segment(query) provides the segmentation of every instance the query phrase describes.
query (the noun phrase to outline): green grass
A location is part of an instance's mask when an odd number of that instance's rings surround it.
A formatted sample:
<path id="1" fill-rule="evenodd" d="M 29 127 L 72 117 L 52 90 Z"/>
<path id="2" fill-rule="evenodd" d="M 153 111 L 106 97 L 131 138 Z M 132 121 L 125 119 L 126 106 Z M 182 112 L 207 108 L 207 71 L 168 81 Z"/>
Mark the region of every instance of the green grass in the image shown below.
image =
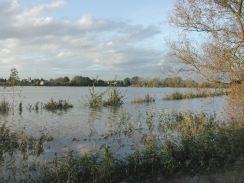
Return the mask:
<path id="1" fill-rule="evenodd" d="M 222 90 L 213 92 L 206 91 L 206 90 L 194 92 L 186 92 L 182 93 L 176 90 L 176 91 L 171 94 L 167 95 L 161 99 L 166 100 L 176 100 L 187 99 L 198 98 L 202 98 L 218 96 L 226 95 L 229 93 L 227 92 Z"/>
<path id="2" fill-rule="evenodd" d="M 132 100 L 131 103 L 144 103 L 155 102 L 155 99 L 148 94 L 147 94 L 142 98 L 140 97 Z"/>

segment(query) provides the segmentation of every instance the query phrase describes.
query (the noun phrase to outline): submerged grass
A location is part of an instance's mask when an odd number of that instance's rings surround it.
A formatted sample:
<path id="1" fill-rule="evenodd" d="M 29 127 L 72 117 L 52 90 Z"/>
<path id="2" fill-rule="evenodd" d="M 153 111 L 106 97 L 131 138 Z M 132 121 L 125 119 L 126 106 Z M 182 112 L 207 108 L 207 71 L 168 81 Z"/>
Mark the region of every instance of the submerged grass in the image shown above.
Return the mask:
<path id="1" fill-rule="evenodd" d="M 66 110 L 70 108 L 73 108 L 73 106 L 70 102 L 69 104 L 69 101 L 63 100 L 54 101 L 51 97 L 51 100 L 47 103 L 46 103 L 43 105 L 44 109 L 52 111 L 59 110 Z M 37 111 L 38 109 L 39 103 L 36 103 L 35 108 Z"/>
<path id="2" fill-rule="evenodd" d="M 11 109 L 11 105 L 10 104 L 6 99 L 5 101 L 5 97 L 0 103 L 0 112 L 2 113 L 6 113 L 10 111 Z"/>
<path id="3" fill-rule="evenodd" d="M 218 96 L 227 95 L 228 93 L 228 92 L 221 90 L 220 90 L 213 92 L 208 91 L 204 90 L 205 91 L 190 92 L 186 92 L 182 93 L 176 90 L 176 91 L 169 95 L 167 95 L 161 99 L 166 100 L 178 100 L 185 99 L 198 98 L 202 98 Z"/>
<path id="4" fill-rule="evenodd" d="M 141 148 L 136 148 L 133 153 L 129 154 L 124 158 L 120 158 L 106 145 L 102 151 L 97 153 L 86 153 L 82 155 L 76 154 L 73 150 L 69 150 L 65 158 L 56 157 L 43 168 L 41 176 L 43 181 L 60 182 L 142 182 L 151 178 L 163 176 L 169 178 L 176 174 L 187 175 L 193 175 L 210 172 L 228 166 L 236 166 L 238 163 L 243 166 L 244 150 L 243 142 L 244 138 L 244 129 L 240 124 L 234 123 L 227 124 L 216 121 L 212 118 L 203 113 L 198 115 L 188 112 L 182 113 L 160 114 L 159 122 L 157 127 L 161 134 L 153 134 L 153 131 L 147 134 L 143 134 L 141 138 Z M 127 118 L 122 118 L 116 129 L 112 130 L 109 135 L 114 134 L 118 134 L 120 128 Z M 129 122 L 122 132 L 126 132 L 133 135 L 134 127 L 129 125 L 132 122 Z M 148 122 L 152 119 L 149 115 Z"/>
<path id="5" fill-rule="evenodd" d="M 30 170 L 25 169 L 25 182 L 56 182 L 60 183 L 73 182 L 144 182 L 147 180 L 154 180 L 155 177 L 164 177 L 163 181 L 176 175 L 188 175 L 193 176 L 211 172 L 226 167 L 243 167 L 244 149 L 244 126 L 242 123 L 232 122 L 226 123 L 219 121 L 204 113 L 195 114 L 189 111 L 174 112 L 152 111 L 147 114 L 144 122 L 137 121 L 128 113 L 124 113 L 120 116 L 118 121 L 111 125 L 107 133 L 102 135 L 103 139 L 108 140 L 117 141 L 123 147 L 123 141 L 131 140 L 131 153 L 121 158 L 107 143 L 101 146 L 98 151 L 85 151 L 81 154 L 73 149 L 67 149 L 64 156 L 55 155 L 52 160 L 39 164 L 34 164 L 34 169 L 29 165 Z M 19 137 L 3 124 L 0 129 L 0 149 L 2 154 L 13 154 L 17 151 L 32 152 L 33 156 L 37 154 L 35 149 L 43 146 L 41 145 L 47 138 L 43 133 L 39 139 L 34 139 L 29 137 L 24 133 Z M 16 164 L 10 164 L 14 161 L 14 157 L 10 162 L 5 159 L 1 159 L 0 162 L 3 168 L 12 167 L 9 171 L 8 175 L 15 173 L 13 168 Z M 35 176 L 31 174 L 36 168 L 40 172 Z M 8 177 L 6 173 L 2 180 L 8 182 Z M 134 134 L 139 133 L 139 138 L 136 142 Z M 45 153 L 40 149 L 39 153 Z"/>
<path id="6" fill-rule="evenodd" d="M 109 88 L 108 93 L 108 97 L 107 99 L 103 101 L 102 105 L 105 106 L 119 106 L 123 104 L 123 97 L 124 97 L 118 89 L 117 86 L 113 86 Z"/>
<path id="7" fill-rule="evenodd" d="M 93 84 L 92 88 L 89 88 L 89 95 L 86 96 L 87 98 L 88 99 L 84 100 L 86 105 L 92 108 L 104 106 L 111 106 L 115 107 L 119 106 L 123 104 L 123 97 L 124 97 L 118 89 L 119 88 L 115 85 L 118 84 L 115 82 L 107 89 L 106 90 L 101 92 L 102 91 L 95 92 L 95 84 L 97 81 L 97 79 L 96 79 Z M 106 94 L 108 95 L 107 99 L 103 99 Z"/>
<path id="8" fill-rule="evenodd" d="M 147 94 L 142 98 L 140 97 L 132 100 L 131 103 L 144 103 L 155 102 L 155 99 L 148 94 Z"/>
<path id="9" fill-rule="evenodd" d="M 36 182 L 37 169 L 41 166 L 37 159 L 40 154 L 44 152 L 43 147 L 43 143 L 48 140 L 48 136 L 43 132 L 45 131 L 40 131 L 40 135 L 37 139 L 32 136 L 29 136 L 24 132 L 19 133 L 11 131 L 10 127 L 7 126 L 7 123 L 0 123 L 0 182 Z"/>

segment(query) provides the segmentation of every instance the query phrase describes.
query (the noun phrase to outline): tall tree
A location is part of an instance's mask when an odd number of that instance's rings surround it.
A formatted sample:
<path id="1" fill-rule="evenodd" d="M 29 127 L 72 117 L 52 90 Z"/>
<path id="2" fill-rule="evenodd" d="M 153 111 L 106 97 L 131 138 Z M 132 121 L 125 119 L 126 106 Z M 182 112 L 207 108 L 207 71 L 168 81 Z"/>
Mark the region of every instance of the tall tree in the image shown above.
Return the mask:
<path id="1" fill-rule="evenodd" d="M 196 72 L 208 80 L 216 82 L 230 82 L 234 80 L 238 80 L 238 83 L 243 83 L 244 79 L 244 8 L 243 4 L 244 0 L 178 0 L 175 4 L 174 9 L 170 16 L 170 23 L 180 28 L 181 33 L 179 35 L 177 41 L 169 41 L 170 57 L 172 58 L 183 67 L 177 68 L 176 70 L 172 69 L 178 73 L 188 71 Z M 237 109 L 241 109 L 241 113 L 244 113 L 244 100 L 241 100 L 243 94 L 237 91 L 243 91 L 244 88 L 243 84 L 238 86 L 238 89 L 232 87 L 232 93 L 231 98 L 234 105 Z"/>
<path id="2" fill-rule="evenodd" d="M 19 82 L 20 78 L 19 80 L 18 72 L 16 68 L 12 68 L 11 71 L 10 78 L 9 76 L 8 83 L 14 86 L 15 85 Z"/>
<path id="3" fill-rule="evenodd" d="M 244 80 L 244 27 L 243 0 L 179 0 L 175 3 L 175 7 L 170 17 L 170 23 L 178 27 L 183 31 L 180 35 L 178 41 L 169 41 L 170 55 L 176 62 L 182 63 L 182 67 L 177 69 L 177 72 L 186 71 L 193 71 L 200 74 L 210 81 L 230 81 L 234 79 L 240 80 Z"/>

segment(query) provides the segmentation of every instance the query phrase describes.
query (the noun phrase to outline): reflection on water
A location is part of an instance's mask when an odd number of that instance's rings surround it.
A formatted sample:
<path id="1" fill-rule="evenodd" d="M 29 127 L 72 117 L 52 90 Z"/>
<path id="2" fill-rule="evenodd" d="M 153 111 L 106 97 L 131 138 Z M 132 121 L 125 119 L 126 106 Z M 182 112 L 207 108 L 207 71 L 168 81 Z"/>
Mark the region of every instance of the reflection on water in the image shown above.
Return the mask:
<path id="1" fill-rule="evenodd" d="M 52 147 L 51 149 L 46 148 L 46 152 L 51 156 L 56 152 L 61 152 L 66 146 L 74 147 L 78 150 L 87 149 L 99 149 L 105 142 L 114 148 L 114 151 L 129 142 L 119 141 L 115 139 L 107 139 L 101 136 L 111 128 L 121 115 L 127 112 L 131 115 L 136 123 L 140 121 L 143 127 L 145 125 L 147 116 L 145 115 L 152 110 L 182 110 L 186 109 L 198 112 L 201 111 L 208 113 L 212 115 L 217 114 L 217 117 L 222 117 L 223 107 L 226 103 L 224 97 L 207 98 L 201 99 L 202 98 L 187 100 L 164 101 L 160 99 L 167 94 L 171 93 L 176 89 L 170 88 L 119 88 L 123 91 L 125 91 L 124 104 L 120 107 L 115 108 L 111 107 L 90 108 L 84 105 L 84 101 L 89 92 L 87 87 L 16 87 L 15 90 L 16 108 L 21 100 L 23 109 L 21 113 L 15 113 L 15 115 L 0 115 L 1 122 L 7 122 L 10 127 L 20 133 L 24 130 L 28 135 L 38 136 L 41 129 L 45 129 L 47 133 L 51 134 L 55 139 L 47 145 Z M 52 98 L 56 100 L 62 99 L 67 100 L 74 105 L 74 108 L 65 111 L 49 112 L 40 107 L 37 111 L 34 106 L 39 102 L 40 106 L 48 101 Z M 147 94 L 155 98 L 155 102 L 149 103 L 132 104 L 131 101 L 136 98 L 145 96 Z M 5 98 L 10 101 L 12 100 L 9 90 L 4 90 L 4 88 L 0 88 L 0 99 Z M 132 134 L 131 141 L 135 140 L 140 135 L 136 134 Z M 95 91 L 103 91 L 107 88 L 97 87 Z M 177 89 L 180 91 L 194 90 L 192 89 Z M 136 131 L 136 133 L 143 133 L 143 129 L 142 131 Z"/>

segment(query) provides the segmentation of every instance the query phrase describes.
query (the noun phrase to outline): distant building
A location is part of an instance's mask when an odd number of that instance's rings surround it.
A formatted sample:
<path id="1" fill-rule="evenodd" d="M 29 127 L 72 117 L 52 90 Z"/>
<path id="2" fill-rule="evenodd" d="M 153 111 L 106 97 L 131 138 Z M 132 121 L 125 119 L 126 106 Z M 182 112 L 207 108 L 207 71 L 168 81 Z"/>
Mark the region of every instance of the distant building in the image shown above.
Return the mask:
<path id="1" fill-rule="evenodd" d="M 45 84 L 44 81 L 40 81 L 40 85 L 43 86 Z"/>
<path id="2" fill-rule="evenodd" d="M 31 77 L 29 77 L 27 81 L 30 82 L 31 82 Z"/>
<path id="3" fill-rule="evenodd" d="M 57 86 L 57 82 L 51 81 L 40 81 L 40 85 L 43 86 Z"/>

